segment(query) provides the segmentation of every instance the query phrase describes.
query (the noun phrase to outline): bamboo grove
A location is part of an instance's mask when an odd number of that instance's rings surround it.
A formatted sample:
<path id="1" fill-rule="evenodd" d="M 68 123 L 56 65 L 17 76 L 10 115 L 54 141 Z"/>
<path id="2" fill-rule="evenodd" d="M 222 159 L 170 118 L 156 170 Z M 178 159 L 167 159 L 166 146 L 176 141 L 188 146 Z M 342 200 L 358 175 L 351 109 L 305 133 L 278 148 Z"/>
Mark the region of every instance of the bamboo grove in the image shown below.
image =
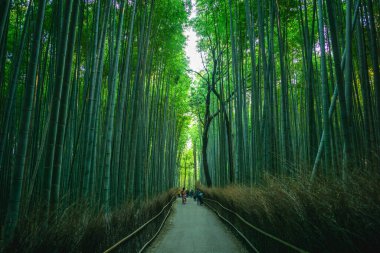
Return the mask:
<path id="1" fill-rule="evenodd" d="M 186 72 L 187 61 L 183 49 L 186 40 L 182 32 L 188 14 L 185 3 L 173 0 L 121 1 L 110 0 L 16 1 L 6 0 L 0 2 L 0 102 L 0 182 L 1 224 L 5 241 L 10 240 L 20 217 L 42 207 L 41 224 L 48 224 L 50 219 L 56 218 L 71 204 L 78 201 L 86 201 L 93 208 L 107 212 L 129 199 L 153 196 L 176 185 L 177 154 L 184 147 L 181 132 L 186 126 L 186 99 L 190 80 Z"/>
<path id="2" fill-rule="evenodd" d="M 312 181 L 321 176 L 338 179 L 343 183 L 354 170 L 379 172 L 380 150 L 380 73 L 379 58 L 380 2 L 372 0 L 155 0 L 1 0 L 0 6 L 0 220 L 4 242 L 10 241 L 21 217 L 41 209 L 40 222 L 46 225 L 58 218 L 70 204 L 84 201 L 92 208 L 107 213 L 124 202 L 136 198 L 144 199 L 181 184 L 192 186 L 198 178 L 209 186 L 223 186 L 234 183 L 250 186 L 260 182 L 260 178 L 267 173 L 279 176 L 305 175 Z M 189 68 L 184 49 L 186 41 L 183 31 L 189 23 L 197 31 L 204 69 L 198 72 Z M 196 16 L 189 21 L 191 8 L 196 9 Z"/>
<path id="3" fill-rule="evenodd" d="M 251 185 L 257 183 L 262 175 L 267 173 L 280 176 L 305 175 L 313 181 L 319 174 L 344 181 L 353 170 L 378 171 L 380 147 L 380 111 L 379 28 L 380 2 L 370 0 L 325 0 L 291 0 L 287 1 L 269 0 L 241 0 L 198 0 L 197 5 L 197 16 L 192 21 L 200 37 L 199 46 L 203 53 L 204 70 L 195 73 L 197 81 L 192 91 L 191 105 L 198 122 L 200 139 L 193 138 L 198 144 L 198 159 L 203 167 L 202 176 L 207 185 L 223 186 L 230 183 Z"/>

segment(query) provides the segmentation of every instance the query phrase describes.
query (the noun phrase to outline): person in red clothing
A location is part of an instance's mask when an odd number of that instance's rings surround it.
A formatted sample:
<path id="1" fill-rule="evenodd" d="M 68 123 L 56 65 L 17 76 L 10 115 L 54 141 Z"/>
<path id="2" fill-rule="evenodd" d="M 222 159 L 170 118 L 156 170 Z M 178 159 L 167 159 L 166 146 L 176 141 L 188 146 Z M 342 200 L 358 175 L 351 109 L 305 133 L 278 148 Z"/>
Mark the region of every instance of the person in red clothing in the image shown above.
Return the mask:
<path id="1" fill-rule="evenodd" d="M 182 204 L 186 204 L 186 193 L 185 188 L 184 186 L 181 192 L 182 202 Z"/>

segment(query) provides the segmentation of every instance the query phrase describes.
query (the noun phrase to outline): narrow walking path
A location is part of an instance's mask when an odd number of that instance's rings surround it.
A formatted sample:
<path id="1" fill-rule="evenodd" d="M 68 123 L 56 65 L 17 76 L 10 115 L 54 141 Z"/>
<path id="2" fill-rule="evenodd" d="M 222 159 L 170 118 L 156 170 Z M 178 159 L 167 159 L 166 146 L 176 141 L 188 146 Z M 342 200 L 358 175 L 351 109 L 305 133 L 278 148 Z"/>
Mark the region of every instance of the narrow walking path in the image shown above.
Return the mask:
<path id="1" fill-rule="evenodd" d="M 184 253 L 243 253 L 247 252 L 241 244 L 235 237 L 218 218 L 215 214 L 206 207 L 197 205 L 193 200 L 189 198 L 187 204 L 183 205 L 180 198 L 174 203 L 173 212 L 171 216 L 168 219 L 162 232 L 147 251 L 150 253 L 175 253 L 179 252 Z"/>

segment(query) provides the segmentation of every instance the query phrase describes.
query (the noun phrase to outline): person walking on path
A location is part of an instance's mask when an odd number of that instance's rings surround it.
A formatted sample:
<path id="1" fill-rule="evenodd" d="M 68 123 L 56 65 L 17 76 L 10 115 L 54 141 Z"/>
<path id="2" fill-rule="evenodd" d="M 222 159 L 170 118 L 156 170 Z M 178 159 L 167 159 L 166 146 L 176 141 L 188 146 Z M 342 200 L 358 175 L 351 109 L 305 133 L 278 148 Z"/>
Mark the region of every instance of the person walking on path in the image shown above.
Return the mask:
<path id="1" fill-rule="evenodd" d="M 186 193 L 185 188 L 184 186 L 181 192 L 182 200 L 182 204 L 186 204 Z"/>
<path id="2" fill-rule="evenodd" d="M 196 191 L 194 199 L 195 200 L 197 201 L 197 204 L 202 205 L 203 205 L 203 194 L 204 196 L 203 192 L 202 192 L 198 189 L 196 189 Z"/>

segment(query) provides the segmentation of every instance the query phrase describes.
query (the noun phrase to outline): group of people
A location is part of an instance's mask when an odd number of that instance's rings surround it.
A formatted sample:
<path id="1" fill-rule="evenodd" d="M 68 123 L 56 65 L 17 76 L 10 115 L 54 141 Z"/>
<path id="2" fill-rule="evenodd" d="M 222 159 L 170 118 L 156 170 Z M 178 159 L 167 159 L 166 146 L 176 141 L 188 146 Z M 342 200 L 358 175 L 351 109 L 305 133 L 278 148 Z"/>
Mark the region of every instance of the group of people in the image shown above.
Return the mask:
<path id="1" fill-rule="evenodd" d="M 184 186 L 180 194 L 182 198 L 182 204 L 186 204 L 187 198 L 187 196 L 193 197 L 195 202 L 196 200 L 198 205 L 203 205 L 203 199 L 204 193 L 202 192 L 197 188 L 195 192 L 195 194 L 193 190 L 189 191 L 191 192 L 185 190 L 185 188 Z"/>

